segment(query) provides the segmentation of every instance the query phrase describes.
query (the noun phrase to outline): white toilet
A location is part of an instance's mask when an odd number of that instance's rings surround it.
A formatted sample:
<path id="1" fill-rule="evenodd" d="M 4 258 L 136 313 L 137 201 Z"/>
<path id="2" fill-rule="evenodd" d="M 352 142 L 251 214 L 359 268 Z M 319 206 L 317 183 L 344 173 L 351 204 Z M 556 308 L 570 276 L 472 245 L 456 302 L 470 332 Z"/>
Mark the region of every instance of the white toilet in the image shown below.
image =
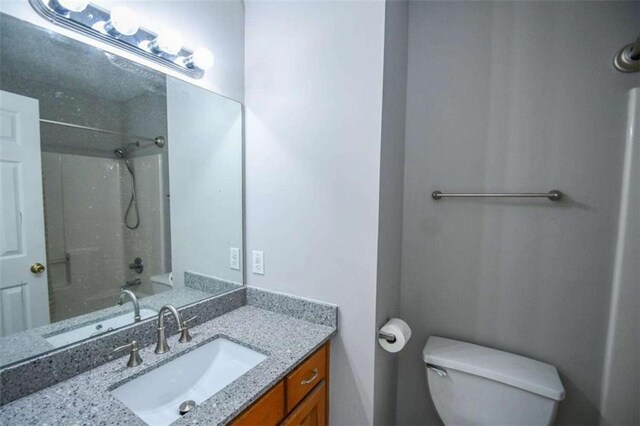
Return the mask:
<path id="1" fill-rule="evenodd" d="M 430 336 L 423 350 L 423 360 L 425 364 L 428 387 L 437 412 L 445 425 L 549 425 L 553 423 L 558 404 L 565 398 L 565 391 L 555 367 L 532 359 L 501 351 L 463 342 L 434 336 Z"/>

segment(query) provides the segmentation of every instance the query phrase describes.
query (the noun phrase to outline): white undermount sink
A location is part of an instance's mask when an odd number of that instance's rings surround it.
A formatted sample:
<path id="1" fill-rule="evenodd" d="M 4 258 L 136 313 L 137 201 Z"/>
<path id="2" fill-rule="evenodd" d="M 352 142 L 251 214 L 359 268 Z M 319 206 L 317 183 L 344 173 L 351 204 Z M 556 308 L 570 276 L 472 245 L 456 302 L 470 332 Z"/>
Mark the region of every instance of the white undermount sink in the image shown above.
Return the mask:
<path id="1" fill-rule="evenodd" d="M 59 333 L 46 337 L 47 342 L 57 348 L 112 330 L 134 323 L 134 313 L 131 311 L 122 314 L 67 331 Z M 152 309 L 142 308 L 140 314 L 142 320 L 155 316 L 158 313 Z"/>
<path id="2" fill-rule="evenodd" d="M 154 426 L 163 426 L 169 424 L 181 417 L 179 408 L 182 403 L 190 400 L 200 404 L 267 358 L 267 356 L 246 347 L 222 338 L 218 338 L 167 363 L 115 389 L 111 393 L 148 424 Z"/>

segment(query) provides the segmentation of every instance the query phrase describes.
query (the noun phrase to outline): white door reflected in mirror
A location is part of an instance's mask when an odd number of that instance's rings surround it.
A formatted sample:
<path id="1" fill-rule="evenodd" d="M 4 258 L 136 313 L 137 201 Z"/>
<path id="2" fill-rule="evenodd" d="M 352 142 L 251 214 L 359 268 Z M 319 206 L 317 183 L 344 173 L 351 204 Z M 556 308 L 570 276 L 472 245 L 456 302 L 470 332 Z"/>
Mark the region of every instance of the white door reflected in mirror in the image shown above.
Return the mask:
<path id="1" fill-rule="evenodd" d="M 0 209 L 0 337 L 49 323 L 49 308 L 47 276 L 43 268 L 33 266 L 46 261 L 42 194 L 41 165 L 38 100 L 2 91 L 0 95 L 0 182 L 2 205 Z"/>

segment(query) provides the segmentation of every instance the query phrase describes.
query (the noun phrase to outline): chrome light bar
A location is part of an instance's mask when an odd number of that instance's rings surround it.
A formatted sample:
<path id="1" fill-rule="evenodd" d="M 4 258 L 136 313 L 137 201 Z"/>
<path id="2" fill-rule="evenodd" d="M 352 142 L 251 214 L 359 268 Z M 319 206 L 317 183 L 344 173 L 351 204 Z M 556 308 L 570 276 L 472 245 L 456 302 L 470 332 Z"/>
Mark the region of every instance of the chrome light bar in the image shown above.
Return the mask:
<path id="1" fill-rule="evenodd" d="M 191 50 L 182 46 L 180 40 L 164 37 L 164 43 L 158 43 L 162 38 L 159 34 L 138 26 L 135 14 L 125 7 L 118 7 L 109 11 L 87 1 L 77 0 L 28 0 L 36 12 L 49 21 L 53 23 L 140 56 L 196 79 L 202 78 L 206 69 L 210 68 L 213 64 L 213 55 L 205 47 Z"/>

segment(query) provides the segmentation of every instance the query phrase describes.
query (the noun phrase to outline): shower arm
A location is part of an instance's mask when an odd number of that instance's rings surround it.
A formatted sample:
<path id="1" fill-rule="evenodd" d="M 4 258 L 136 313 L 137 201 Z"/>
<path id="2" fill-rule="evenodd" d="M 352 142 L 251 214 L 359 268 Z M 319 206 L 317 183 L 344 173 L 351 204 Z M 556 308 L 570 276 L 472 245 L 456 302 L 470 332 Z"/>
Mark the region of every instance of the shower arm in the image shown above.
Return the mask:
<path id="1" fill-rule="evenodd" d="M 622 47 L 615 56 L 613 62 L 615 68 L 619 71 L 627 73 L 637 72 L 640 71 L 640 33 L 635 41 Z"/>
<path id="2" fill-rule="evenodd" d="M 640 60 L 640 34 L 639 34 L 632 46 L 629 52 L 629 56 L 632 60 L 636 61 Z"/>

